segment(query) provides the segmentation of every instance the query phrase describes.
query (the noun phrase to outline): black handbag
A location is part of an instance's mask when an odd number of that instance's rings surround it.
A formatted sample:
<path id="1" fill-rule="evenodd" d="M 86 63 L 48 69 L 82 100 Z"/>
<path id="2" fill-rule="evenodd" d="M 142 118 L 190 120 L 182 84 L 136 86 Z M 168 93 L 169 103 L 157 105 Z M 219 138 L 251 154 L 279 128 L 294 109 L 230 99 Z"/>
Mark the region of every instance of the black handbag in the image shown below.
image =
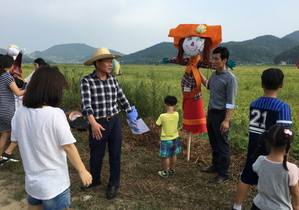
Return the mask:
<path id="1" fill-rule="evenodd" d="M 18 88 L 22 88 L 22 87 L 24 83 L 24 81 L 18 78 L 14 78 L 17 86 Z"/>

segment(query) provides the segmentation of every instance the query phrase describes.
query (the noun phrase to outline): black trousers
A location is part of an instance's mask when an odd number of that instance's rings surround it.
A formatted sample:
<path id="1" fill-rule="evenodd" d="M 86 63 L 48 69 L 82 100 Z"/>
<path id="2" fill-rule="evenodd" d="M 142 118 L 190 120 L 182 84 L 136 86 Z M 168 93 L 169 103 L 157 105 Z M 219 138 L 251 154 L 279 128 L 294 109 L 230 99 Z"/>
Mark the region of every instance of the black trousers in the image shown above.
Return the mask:
<path id="1" fill-rule="evenodd" d="M 218 169 L 218 173 L 223 176 L 227 176 L 228 174 L 230 162 L 231 155 L 229 142 L 228 141 L 228 135 L 229 131 L 223 134 L 221 134 L 220 126 L 223 121 L 224 121 L 226 114 L 226 110 L 210 111 L 209 109 L 208 113 L 207 122 L 207 127 L 209 139 L 210 144 L 213 151 L 212 152 L 212 164 Z"/>
<path id="2" fill-rule="evenodd" d="M 108 122 L 106 121 L 96 121 L 106 129 L 102 133 L 103 136 L 102 139 L 98 140 L 92 137 L 91 125 L 89 128 L 90 158 L 90 170 L 93 180 L 93 184 L 101 182 L 101 174 L 103 159 L 105 155 L 106 144 L 108 144 L 109 159 L 110 167 L 110 177 L 109 181 L 108 186 L 114 186 L 119 187 L 120 181 L 120 166 L 121 154 L 122 140 L 121 121 L 121 117 L 119 116 Z"/>

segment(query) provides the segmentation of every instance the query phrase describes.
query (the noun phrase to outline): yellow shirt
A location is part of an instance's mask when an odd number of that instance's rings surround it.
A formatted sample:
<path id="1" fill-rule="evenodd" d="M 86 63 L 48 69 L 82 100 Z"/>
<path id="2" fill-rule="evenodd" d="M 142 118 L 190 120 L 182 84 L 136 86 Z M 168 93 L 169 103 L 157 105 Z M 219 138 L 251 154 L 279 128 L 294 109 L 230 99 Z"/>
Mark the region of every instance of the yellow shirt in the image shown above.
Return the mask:
<path id="1" fill-rule="evenodd" d="M 162 125 L 161 140 L 172 140 L 178 137 L 178 135 L 179 137 L 177 128 L 178 126 L 179 116 L 178 112 L 175 111 L 173 114 L 169 114 L 165 113 L 160 115 L 156 122 L 157 125 Z"/>

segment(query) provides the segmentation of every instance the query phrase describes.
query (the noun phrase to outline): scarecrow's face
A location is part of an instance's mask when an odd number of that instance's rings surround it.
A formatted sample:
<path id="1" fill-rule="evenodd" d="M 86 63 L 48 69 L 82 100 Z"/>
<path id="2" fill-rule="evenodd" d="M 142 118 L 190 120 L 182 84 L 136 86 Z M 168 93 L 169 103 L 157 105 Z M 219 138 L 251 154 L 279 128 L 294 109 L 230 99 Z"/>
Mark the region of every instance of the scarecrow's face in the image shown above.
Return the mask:
<path id="1" fill-rule="evenodd" d="M 185 39 L 183 43 L 183 46 L 182 46 L 185 53 L 190 56 L 194 56 L 199 55 L 203 52 L 205 39 L 200 37 L 195 36 L 191 36 L 186 38 Z"/>

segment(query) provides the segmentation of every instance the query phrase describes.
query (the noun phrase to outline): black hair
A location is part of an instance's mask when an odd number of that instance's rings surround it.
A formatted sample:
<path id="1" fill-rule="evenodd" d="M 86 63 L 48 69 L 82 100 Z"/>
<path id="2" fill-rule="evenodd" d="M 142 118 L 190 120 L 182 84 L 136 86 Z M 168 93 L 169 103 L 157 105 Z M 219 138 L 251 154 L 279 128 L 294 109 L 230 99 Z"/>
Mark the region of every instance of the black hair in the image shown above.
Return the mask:
<path id="1" fill-rule="evenodd" d="M 177 103 L 177 98 L 174 96 L 166 96 L 164 100 L 164 103 L 169 106 L 175 106 Z"/>
<path id="2" fill-rule="evenodd" d="M 44 59 L 40 58 L 38 58 L 34 60 L 34 63 L 36 63 L 40 66 L 38 67 L 44 66 L 49 64 L 45 62 Z"/>
<path id="3" fill-rule="evenodd" d="M 274 124 L 276 125 L 271 126 L 269 130 L 267 130 L 261 134 L 258 143 L 260 145 L 266 142 L 267 147 L 269 151 L 269 152 L 273 149 L 285 149 L 286 154 L 284 157 L 283 161 L 283 165 L 286 170 L 288 170 L 286 163 L 287 161 L 287 155 L 289 151 L 294 140 L 294 133 L 289 129 L 286 126 L 282 125 Z M 259 149 L 258 147 L 252 157 L 257 157 L 259 154 Z"/>
<path id="4" fill-rule="evenodd" d="M 39 108 L 45 105 L 54 107 L 58 107 L 62 101 L 63 89 L 66 85 L 66 81 L 65 78 L 58 68 L 45 65 L 39 68 L 38 68 L 32 76 L 32 78 L 26 90 L 24 97 L 23 105 L 29 108 Z"/>
<path id="5" fill-rule="evenodd" d="M 276 90 L 281 86 L 283 82 L 284 76 L 283 72 L 280 69 L 276 68 L 270 68 L 265 70 L 264 70 L 261 76 L 262 83 L 266 89 L 271 90 Z"/>
<path id="6" fill-rule="evenodd" d="M 14 62 L 14 60 L 12 56 L 8 55 L 6 55 L 0 54 L 0 75 L 1 75 L 5 72 L 5 68 L 11 68 Z"/>
<path id="7" fill-rule="evenodd" d="M 227 61 L 229 58 L 229 52 L 227 48 L 226 47 L 222 47 L 220 46 L 216 48 L 215 48 L 212 53 L 213 54 L 221 53 L 220 54 L 220 56 L 223 61 L 226 57 Z"/>
<path id="8" fill-rule="evenodd" d="M 97 59 L 99 60 L 94 61 L 93 64 L 96 69 L 96 61 L 100 61 L 101 63 L 102 59 Z"/>

